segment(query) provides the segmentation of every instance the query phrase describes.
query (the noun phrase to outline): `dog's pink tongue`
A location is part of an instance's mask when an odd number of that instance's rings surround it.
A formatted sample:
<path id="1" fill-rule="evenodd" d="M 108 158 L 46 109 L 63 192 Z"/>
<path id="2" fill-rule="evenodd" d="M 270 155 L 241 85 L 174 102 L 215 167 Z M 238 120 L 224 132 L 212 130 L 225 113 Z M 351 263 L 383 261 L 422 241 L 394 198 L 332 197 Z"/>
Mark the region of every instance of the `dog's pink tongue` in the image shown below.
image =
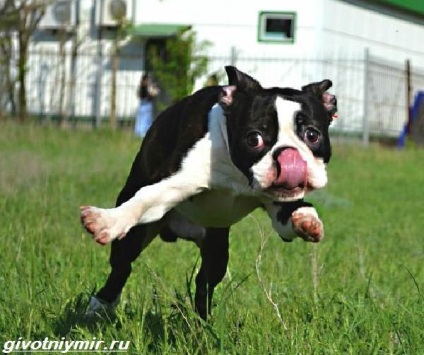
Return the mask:
<path id="1" fill-rule="evenodd" d="M 305 187 L 307 183 L 307 164 L 302 158 L 299 153 L 297 149 L 291 148 L 285 148 L 280 154 L 277 159 L 278 163 L 280 166 L 280 173 L 275 182 L 274 183 L 275 185 L 283 187 L 287 189 L 292 189 L 298 187 Z"/>

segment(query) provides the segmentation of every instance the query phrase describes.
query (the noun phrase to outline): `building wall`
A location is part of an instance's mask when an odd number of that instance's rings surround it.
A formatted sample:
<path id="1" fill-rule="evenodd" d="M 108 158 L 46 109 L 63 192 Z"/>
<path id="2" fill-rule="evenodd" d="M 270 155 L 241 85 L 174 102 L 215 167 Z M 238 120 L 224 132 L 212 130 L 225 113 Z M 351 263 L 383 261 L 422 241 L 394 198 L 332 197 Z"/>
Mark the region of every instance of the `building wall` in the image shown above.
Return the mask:
<path id="1" fill-rule="evenodd" d="M 175 23 L 192 25 L 200 40 L 208 40 L 212 42 L 214 51 L 227 53 L 231 47 L 237 47 L 244 55 L 271 54 L 299 55 L 307 51 L 314 52 L 317 33 L 316 26 L 319 21 L 318 10 L 323 0 L 300 0 L 296 1 L 288 0 L 236 1 L 217 0 L 208 2 L 191 0 L 166 1 L 154 0 L 145 0 L 136 3 L 136 22 L 141 23 Z M 261 43 L 257 41 L 258 17 L 261 11 L 297 12 L 296 39 L 294 44 Z"/>
<path id="2" fill-rule="evenodd" d="M 324 3 L 322 36 L 320 37 L 322 41 L 325 41 L 322 46 L 327 54 L 335 56 L 343 56 L 343 54 L 356 53 L 362 54 L 367 47 L 373 55 L 377 55 L 396 62 L 403 62 L 408 59 L 420 66 L 423 66 L 424 52 L 423 37 L 424 39 L 424 19 L 421 25 L 400 18 L 396 18 L 387 14 L 358 7 L 339 0 L 325 0 Z"/>
<path id="3" fill-rule="evenodd" d="M 406 59 L 410 60 L 413 68 L 424 67 L 424 47 L 421 42 L 424 37 L 424 25 L 353 5 L 341 0 L 284 0 L 236 1 L 217 0 L 210 2 L 191 0 L 133 0 L 134 24 L 174 24 L 191 25 L 199 41 L 206 40 L 212 44 L 209 50 L 210 63 L 209 72 L 222 72 L 225 65 L 232 64 L 256 78 L 265 86 L 292 86 L 296 87 L 326 78 L 333 80 L 334 90 L 339 98 L 341 120 L 334 124 L 343 130 L 359 130 L 362 124 L 365 110 L 364 104 L 365 92 L 369 83 L 365 82 L 365 51 L 367 47 L 372 56 L 381 57 L 402 67 Z M 101 116 L 108 116 L 110 108 L 110 59 L 107 54 L 111 43 L 110 39 L 103 39 L 102 46 L 104 55 L 101 85 L 96 84 L 96 76 L 99 68 L 96 61 L 96 26 L 92 24 L 95 14 L 92 0 L 81 0 L 81 34 L 84 40 L 81 46 L 77 66 L 77 80 L 85 89 L 77 91 L 74 103 L 66 92 L 67 112 L 73 111 L 78 116 L 89 116 L 95 114 L 99 89 Z M 138 102 L 135 94 L 141 73 L 144 68 L 143 56 L 144 38 L 126 42 L 122 53 L 126 54 L 119 67 L 117 107 L 119 117 L 134 117 Z M 34 110 L 53 115 L 58 107 L 57 79 L 61 64 L 56 58 L 40 55 L 29 68 L 32 81 L 31 98 Z M 258 41 L 258 20 L 260 11 L 295 12 L 296 16 L 295 39 L 293 43 L 270 43 Z M 394 80 L 393 89 L 379 80 L 369 79 L 374 93 L 384 93 L 380 100 L 381 107 L 387 102 L 406 106 L 404 88 L 403 75 L 399 75 L 399 79 Z M 58 41 L 39 38 L 32 47 L 38 51 L 58 48 Z M 392 131 L 400 130 L 404 118 L 400 118 L 396 127 Z M 196 84 L 197 89 L 206 82 L 204 77 Z M 407 110 L 402 107 L 398 107 L 399 115 Z M 414 93 L 423 87 L 413 87 Z M 392 95 L 393 90 L 399 94 Z"/>
<path id="4" fill-rule="evenodd" d="M 360 55 L 364 54 L 364 49 L 368 47 L 373 54 L 401 61 L 407 58 L 418 62 L 423 60 L 424 48 L 422 40 L 424 36 L 424 24 L 417 24 L 376 11 L 359 7 L 340 0 L 283 0 L 237 1 L 216 0 L 212 2 L 189 0 L 170 0 L 166 1 L 154 0 L 136 1 L 135 18 L 137 23 L 171 23 L 190 24 L 198 34 L 199 38 L 211 41 L 215 52 L 228 52 L 231 47 L 236 47 L 242 55 L 249 56 L 255 55 L 314 56 L 341 56 L 346 53 Z M 257 41 L 258 17 L 260 11 L 285 11 L 297 13 L 296 38 L 294 44 L 261 43 Z"/>
<path id="5" fill-rule="evenodd" d="M 90 119 L 98 114 L 103 117 L 108 117 L 111 109 L 112 58 L 111 57 L 114 32 L 105 28 L 102 31 L 102 40 L 98 41 L 98 29 L 96 15 L 96 10 L 91 0 L 80 0 L 79 13 L 79 24 L 71 35 L 62 36 L 59 30 L 54 31 L 41 25 L 34 35 L 31 43 L 27 79 L 29 109 L 35 114 L 50 117 L 57 117 L 61 106 L 63 116 Z M 137 88 L 144 65 L 144 42 L 132 41 L 128 38 L 120 42 L 120 57 L 117 74 L 117 83 L 116 100 L 117 116 L 121 118 L 133 118 L 138 108 Z M 73 61 L 72 52 L 76 42 L 78 47 L 78 54 Z M 62 85 L 62 75 L 65 76 L 65 89 L 63 95 L 60 89 Z M 62 41 L 65 50 L 63 56 L 59 56 L 59 49 Z M 99 45 L 101 49 L 101 57 L 99 53 Z"/>

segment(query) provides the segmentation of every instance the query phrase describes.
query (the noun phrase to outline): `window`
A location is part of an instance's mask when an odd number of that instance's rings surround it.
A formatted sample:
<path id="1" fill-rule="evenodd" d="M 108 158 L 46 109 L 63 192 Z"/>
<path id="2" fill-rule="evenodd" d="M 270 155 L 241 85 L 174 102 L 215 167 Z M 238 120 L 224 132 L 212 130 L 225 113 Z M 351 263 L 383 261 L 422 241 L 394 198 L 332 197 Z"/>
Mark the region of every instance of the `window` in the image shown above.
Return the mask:
<path id="1" fill-rule="evenodd" d="M 258 41 L 261 42 L 288 43 L 294 43 L 295 20 L 296 14 L 292 12 L 262 12 L 259 14 L 258 33 Z"/>

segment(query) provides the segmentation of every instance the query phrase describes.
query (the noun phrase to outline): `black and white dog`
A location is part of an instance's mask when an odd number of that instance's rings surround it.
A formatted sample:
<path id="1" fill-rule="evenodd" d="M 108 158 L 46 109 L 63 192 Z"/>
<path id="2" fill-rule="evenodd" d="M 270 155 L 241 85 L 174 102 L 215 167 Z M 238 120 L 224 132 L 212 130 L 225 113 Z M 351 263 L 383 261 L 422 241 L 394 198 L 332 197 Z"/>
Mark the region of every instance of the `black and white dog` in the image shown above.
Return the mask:
<path id="1" fill-rule="evenodd" d="M 131 264 L 158 233 L 164 240 L 175 241 L 178 237 L 195 241 L 201 250 L 202 264 L 196 279 L 195 307 L 200 316 L 206 319 L 211 303 L 214 288 L 224 277 L 228 262 L 229 228 L 258 207 L 265 209 L 271 219 L 273 227 L 285 242 L 299 236 L 307 241 L 318 242 L 323 238 L 323 226 L 314 207 L 303 200 L 306 192 L 326 186 L 327 181 L 326 164 L 330 160 L 331 152 L 328 128 L 336 109 L 336 97 L 326 92 L 332 85 L 329 80 L 307 85 L 300 90 L 288 88 L 263 88 L 255 79 L 229 65 L 226 69 L 229 81 L 227 86 L 207 87 L 179 101 L 159 115 L 148 132 L 136 157 L 125 185 L 119 195 L 115 208 L 105 209 L 89 206 L 81 207 L 81 222 L 99 244 L 112 243 L 110 262 L 112 269 L 106 284 L 91 300 L 87 314 L 93 314 L 102 308 L 115 305 L 131 271 Z"/>

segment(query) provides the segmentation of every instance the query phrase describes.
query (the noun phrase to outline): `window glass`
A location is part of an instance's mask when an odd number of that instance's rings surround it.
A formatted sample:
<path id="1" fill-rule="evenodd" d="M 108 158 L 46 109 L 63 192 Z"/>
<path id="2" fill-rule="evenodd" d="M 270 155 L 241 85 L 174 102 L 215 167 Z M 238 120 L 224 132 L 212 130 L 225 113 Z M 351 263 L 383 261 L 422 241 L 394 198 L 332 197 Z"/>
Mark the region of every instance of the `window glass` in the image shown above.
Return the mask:
<path id="1" fill-rule="evenodd" d="M 264 42 L 294 43 L 295 21 L 295 13 L 283 12 L 262 12 L 259 14 L 258 35 L 258 41 Z"/>

